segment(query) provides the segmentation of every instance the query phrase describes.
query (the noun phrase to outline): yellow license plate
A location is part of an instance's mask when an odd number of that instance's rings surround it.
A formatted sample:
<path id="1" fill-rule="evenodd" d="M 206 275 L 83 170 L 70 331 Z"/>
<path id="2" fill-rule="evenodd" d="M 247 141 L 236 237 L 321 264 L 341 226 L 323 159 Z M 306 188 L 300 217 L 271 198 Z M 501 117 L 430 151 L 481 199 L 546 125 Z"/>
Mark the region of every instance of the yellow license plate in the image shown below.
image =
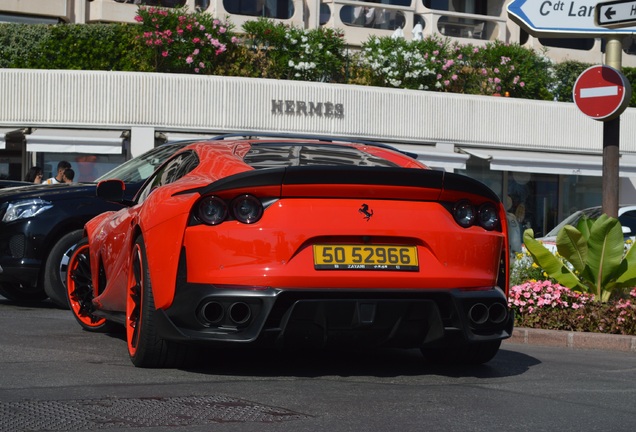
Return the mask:
<path id="1" fill-rule="evenodd" d="M 315 269 L 360 270 L 384 270 L 415 271 L 419 269 L 417 250 L 416 246 L 380 245 L 345 245 L 322 244 L 313 246 Z"/>

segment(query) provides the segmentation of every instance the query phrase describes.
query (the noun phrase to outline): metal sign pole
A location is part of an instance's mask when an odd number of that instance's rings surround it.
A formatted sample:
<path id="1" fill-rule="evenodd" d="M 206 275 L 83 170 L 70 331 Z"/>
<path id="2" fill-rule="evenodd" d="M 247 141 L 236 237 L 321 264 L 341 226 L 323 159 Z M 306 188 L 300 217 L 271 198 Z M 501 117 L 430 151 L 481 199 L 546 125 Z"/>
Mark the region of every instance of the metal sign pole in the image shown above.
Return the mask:
<path id="1" fill-rule="evenodd" d="M 604 213 L 612 217 L 618 217 L 619 197 L 619 162 L 620 152 L 619 148 L 620 140 L 620 115 L 614 119 L 603 122 L 603 158 L 602 181 L 602 208 Z M 622 36 L 616 35 L 607 36 L 606 55 L 606 65 L 620 71 L 622 66 Z"/>

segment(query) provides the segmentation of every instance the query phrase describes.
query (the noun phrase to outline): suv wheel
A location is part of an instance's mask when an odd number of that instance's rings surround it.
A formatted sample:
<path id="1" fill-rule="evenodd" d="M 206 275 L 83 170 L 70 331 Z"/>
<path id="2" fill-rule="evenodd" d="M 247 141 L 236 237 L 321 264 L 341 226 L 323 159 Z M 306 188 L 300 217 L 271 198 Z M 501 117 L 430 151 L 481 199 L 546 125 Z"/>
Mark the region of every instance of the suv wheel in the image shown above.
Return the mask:
<path id="1" fill-rule="evenodd" d="M 83 230 L 76 230 L 68 233 L 61 237 L 51 250 L 45 264 L 44 279 L 43 284 L 45 292 L 54 304 L 63 309 L 68 309 L 69 307 L 66 285 L 66 281 L 69 262 L 76 245 L 82 238 L 83 234 Z"/>

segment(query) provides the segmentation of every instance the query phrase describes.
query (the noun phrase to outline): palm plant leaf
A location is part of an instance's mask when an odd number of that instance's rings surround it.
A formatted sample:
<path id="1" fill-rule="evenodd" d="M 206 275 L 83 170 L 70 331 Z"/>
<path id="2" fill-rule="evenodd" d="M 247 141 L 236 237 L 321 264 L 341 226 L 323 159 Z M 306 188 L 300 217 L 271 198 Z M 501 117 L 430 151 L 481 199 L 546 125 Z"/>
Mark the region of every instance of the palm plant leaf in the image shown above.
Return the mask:
<path id="1" fill-rule="evenodd" d="M 575 269 L 581 273 L 583 273 L 586 267 L 588 254 L 587 239 L 579 230 L 570 225 L 567 225 L 559 231 L 556 240 L 557 249 L 558 253 L 569 261 Z"/>
<path id="2" fill-rule="evenodd" d="M 596 294 L 600 296 L 603 287 L 619 267 L 622 259 L 624 245 L 622 231 L 619 220 L 603 214 L 594 223 L 591 228 L 588 243 L 588 253 L 587 260 L 588 266 L 593 276 L 593 281 L 596 288 Z"/>
<path id="3" fill-rule="evenodd" d="M 538 241 L 534 237 L 534 233 L 532 229 L 527 229 L 524 233 L 523 238 L 525 247 L 534 259 L 535 263 L 545 270 L 548 275 L 556 280 L 562 285 L 581 291 L 588 291 L 588 287 L 582 283 L 576 275 L 546 248 Z"/>

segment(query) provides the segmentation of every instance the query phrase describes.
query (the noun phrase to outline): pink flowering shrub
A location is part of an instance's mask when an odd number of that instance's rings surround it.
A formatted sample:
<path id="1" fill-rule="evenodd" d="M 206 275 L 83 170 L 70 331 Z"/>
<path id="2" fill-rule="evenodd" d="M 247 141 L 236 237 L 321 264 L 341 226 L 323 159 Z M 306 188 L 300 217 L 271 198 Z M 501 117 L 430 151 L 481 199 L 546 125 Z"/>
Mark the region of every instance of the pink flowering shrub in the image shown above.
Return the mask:
<path id="1" fill-rule="evenodd" d="M 510 287 L 508 303 L 510 308 L 515 312 L 515 326 L 522 327 L 561 330 L 595 332 L 630 335 L 636 335 L 636 288 L 632 289 L 627 295 L 614 301 L 603 303 L 594 301 L 594 296 L 586 293 L 577 292 L 548 280 L 536 281 L 532 280 Z"/>
<path id="2" fill-rule="evenodd" d="M 529 98 L 550 98 L 544 91 L 548 83 L 546 71 L 552 67 L 550 61 L 532 50 L 516 45 L 492 41 L 483 46 L 476 46 L 454 42 L 447 38 L 443 39 L 438 36 L 431 36 L 419 41 L 409 41 L 402 38 L 378 37 L 371 36 L 362 46 L 357 64 L 366 74 L 367 82 L 372 85 L 388 87 L 470 94 L 489 95 L 497 94 Z"/>
<path id="3" fill-rule="evenodd" d="M 142 52 L 150 57 L 149 61 L 157 72 L 213 74 L 229 51 L 237 45 L 238 40 L 233 34 L 231 25 L 216 19 L 210 14 L 200 12 L 188 13 L 186 8 L 164 8 L 140 6 L 135 20 L 139 23 L 137 37 L 147 49 Z"/>

